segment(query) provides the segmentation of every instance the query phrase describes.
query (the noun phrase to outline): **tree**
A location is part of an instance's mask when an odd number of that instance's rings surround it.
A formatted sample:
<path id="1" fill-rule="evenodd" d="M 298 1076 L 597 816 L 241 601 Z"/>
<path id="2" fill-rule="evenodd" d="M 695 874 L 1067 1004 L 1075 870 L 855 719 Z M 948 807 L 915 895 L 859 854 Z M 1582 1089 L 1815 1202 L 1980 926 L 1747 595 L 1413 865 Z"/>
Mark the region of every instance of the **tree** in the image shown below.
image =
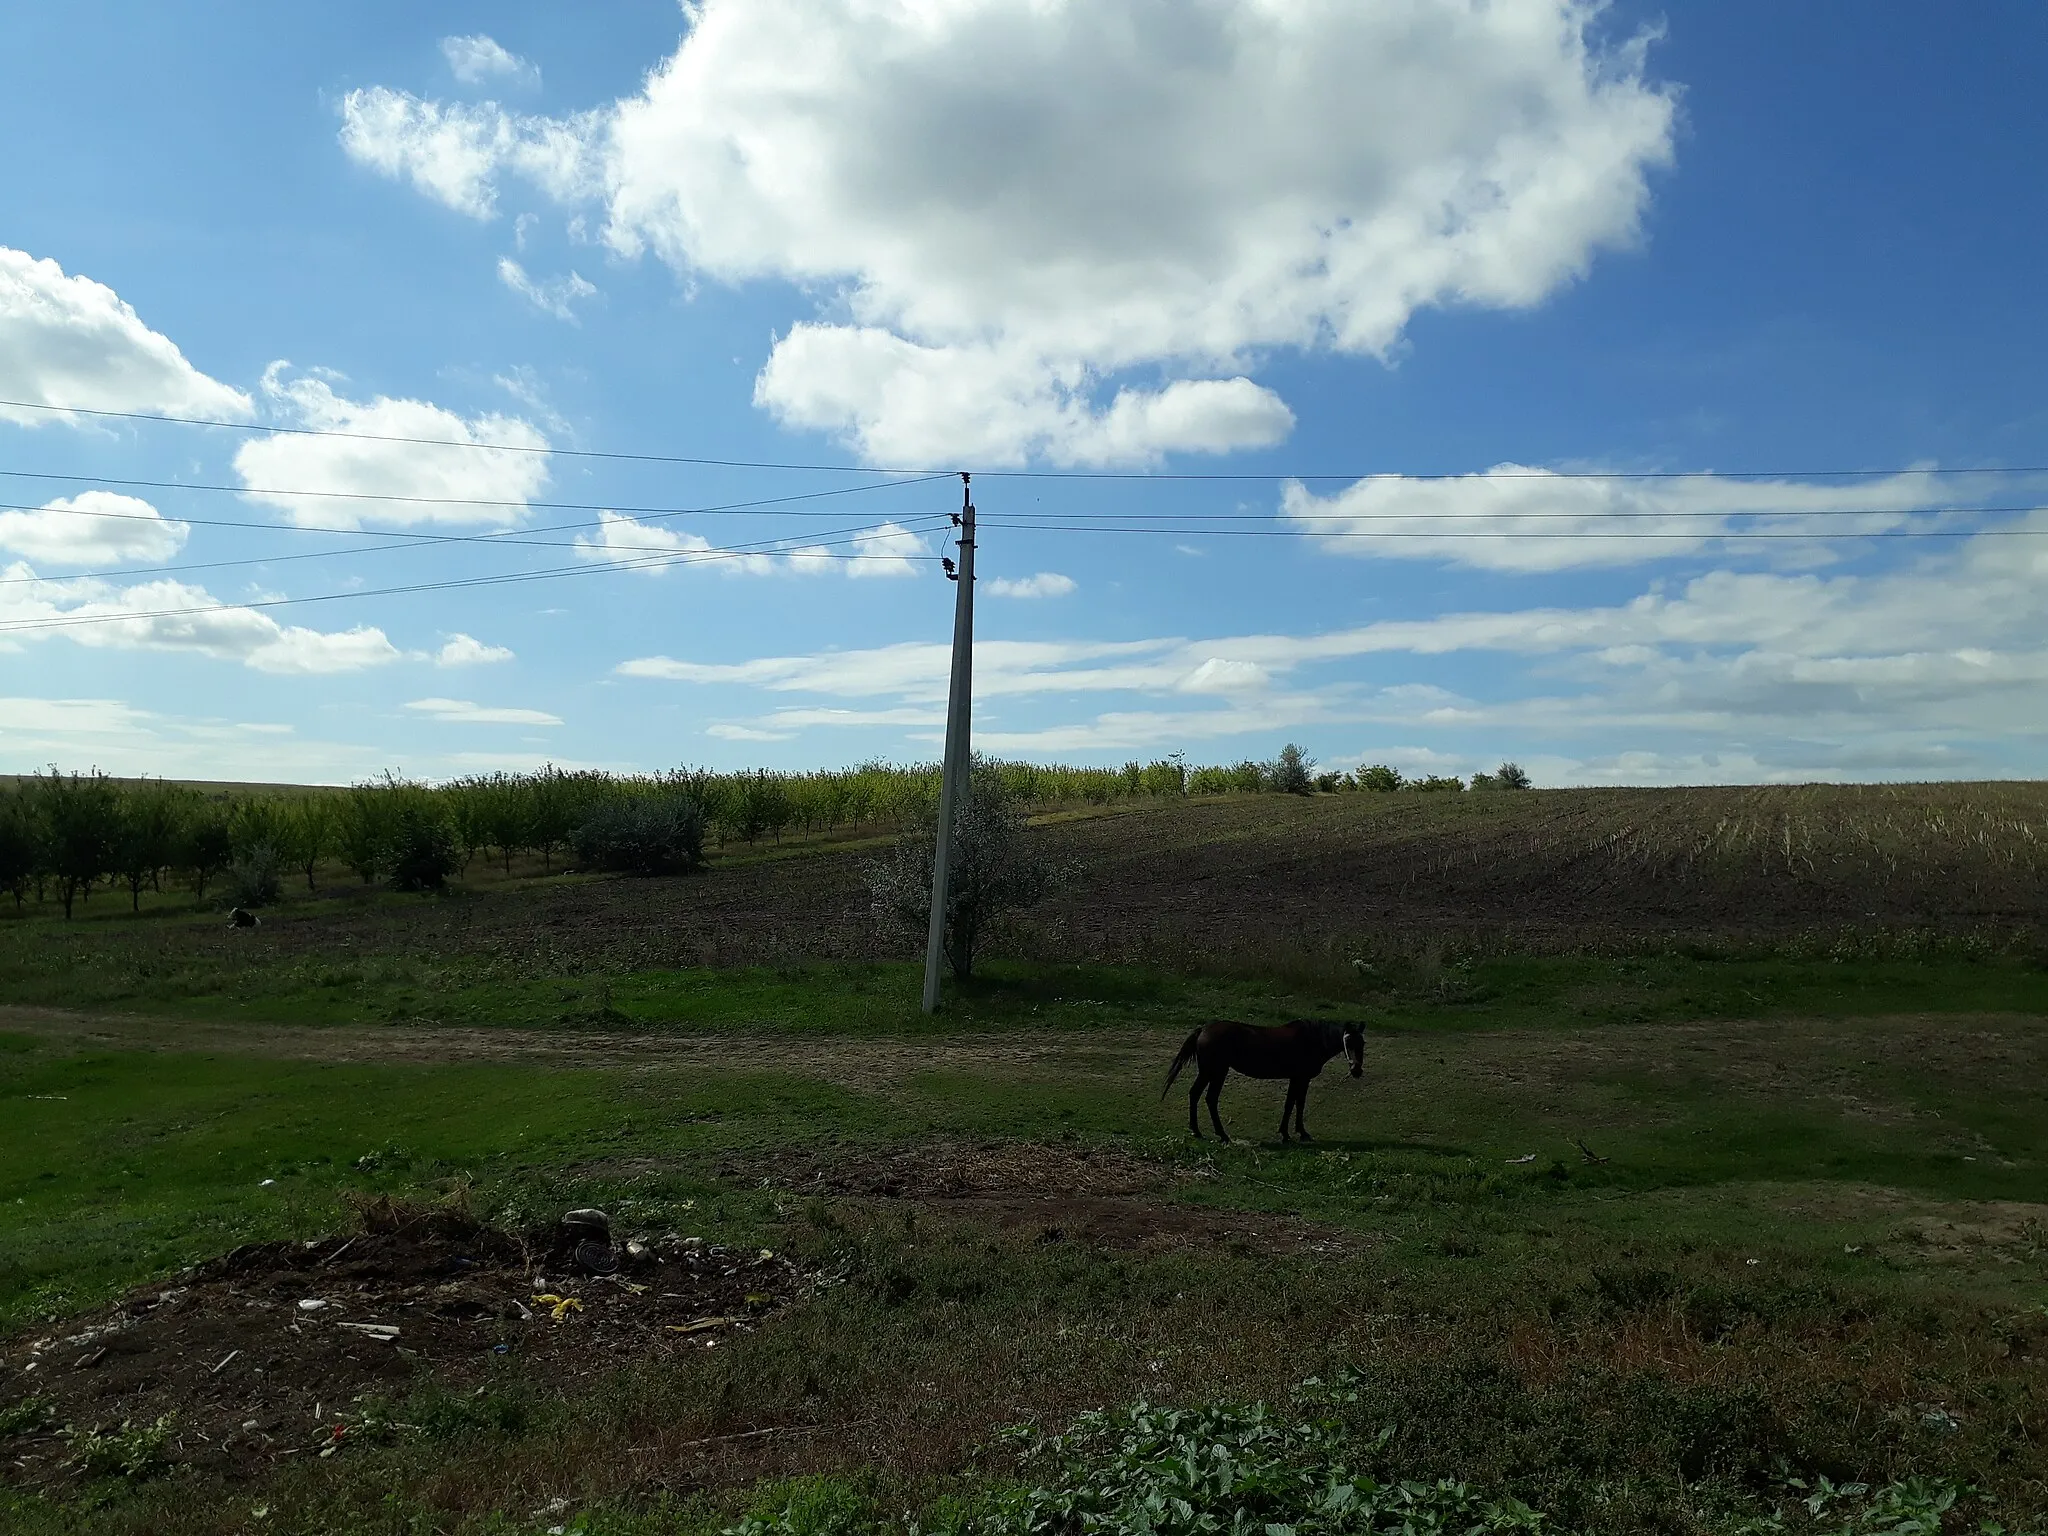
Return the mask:
<path id="1" fill-rule="evenodd" d="M 131 911 L 139 911 L 139 894 L 144 885 L 158 886 L 158 873 L 172 862 L 177 848 L 181 808 L 173 791 L 162 783 L 141 785 L 120 797 L 115 838 L 115 866 L 131 890 Z"/>
<path id="2" fill-rule="evenodd" d="M 18 911 L 22 907 L 27 888 L 36 876 L 43 854 L 42 838 L 34 803 L 27 794 L 17 791 L 0 800 L 0 890 L 13 895 Z"/>
<path id="3" fill-rule="evenodd" d="M 1493 775 L 1496 787 L 1513 790 L 1527 789 L 1532 787 L 1532 782 L 1528 774 L 1514 761 L 1504 761 Z"/>
<path id="4" fill-rule="evenodd" d="M 1406 782 L 1399 771 L 1385 764 L 1376 764 L 1356 771 L 1356 779 L 1360 788 L 1367 791 L 1387 793 L 1400 790 Z"/>
<path id="5" fill-rule="evenodd" d="M 337 850 L 350 869 L 366 884 L 370 884 L 387 868 L 391 841 L 390 813 L 394 792 L 401 782 L 388 772 L 384 780 L 355 785 L 340 804 L 335 832 Z"/>
<path id="6" fill-rule="evenodd" d="M 179 849 L 176 861 L 191 873 L 197 899 L 204 901 L 206 888 L 212 877 L 232 865 L 235 851 L 234 829 L 229 809 L 218 802 L 208 801 L 196 808 L 185 820 L 178 843 Z"/>
<path id="7" fill-rule="evenodd" d="M 956 809 L 947 888 L 944 953 L 956 978 L 970 977 L 978 943 L 1006 914 L 1037 902 L 1052 886 L 1052 870 L 1032 847 L 1025 819 L 1009 798 L 995 768 L 977 754 L 969 774 L 968 792 Z M 902 836 L 891 853 L 869 866 L 869 887 L 876 914 L 916 934 L 928 932 L 938 816 L 935 807 L 924 825 Z"/>
<path id="8" fill-rule="evenodd" d="M 112 870 L 119 806 L 115 785 L 95 768 L 88 777 L 61 774 L 53 767 L 47 775 L 37 774 L 37 795 L 51 873 L 55 876 L 67 921 L 72 918 L 74 897 L 90 890 L 91 885 Z"/>
<path id="9" fill-rule="evenodd" d="M 287 849 L 294 865 L 303 870 L 308 890 L 315 891 L 315 868 L 332 848 L 336 821 L 333 801 L 325 792 L 304 795 L 293 804 L 280 851 Z"/>
<path id="10" fill-rule="evenodd" d="M 1313 759 L 1306 757 L 1298 745 L 1290 743 L 1283 746 L 1277 759 L 1270 765 L 1268 776 L 1271 787 L 1275 792 L 1302 795 L 1314 793 L 1312 773 L 1315 764 Z"/>

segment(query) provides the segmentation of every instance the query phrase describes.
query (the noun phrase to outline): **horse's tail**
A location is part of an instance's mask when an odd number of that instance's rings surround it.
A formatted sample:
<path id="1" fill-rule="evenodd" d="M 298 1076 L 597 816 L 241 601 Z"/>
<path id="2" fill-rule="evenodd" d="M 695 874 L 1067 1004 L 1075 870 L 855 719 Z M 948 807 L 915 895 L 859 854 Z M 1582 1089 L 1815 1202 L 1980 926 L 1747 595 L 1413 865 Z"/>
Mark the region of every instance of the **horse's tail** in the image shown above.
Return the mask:
<path id="1" fill-rule="evenodd" d="M 1164 1099 L 1185 1066 L 1196 1057 L 1202 1031 L 1199 1027 L 1189 1034 L 1172 1063 L 1161 1096 Z"/>

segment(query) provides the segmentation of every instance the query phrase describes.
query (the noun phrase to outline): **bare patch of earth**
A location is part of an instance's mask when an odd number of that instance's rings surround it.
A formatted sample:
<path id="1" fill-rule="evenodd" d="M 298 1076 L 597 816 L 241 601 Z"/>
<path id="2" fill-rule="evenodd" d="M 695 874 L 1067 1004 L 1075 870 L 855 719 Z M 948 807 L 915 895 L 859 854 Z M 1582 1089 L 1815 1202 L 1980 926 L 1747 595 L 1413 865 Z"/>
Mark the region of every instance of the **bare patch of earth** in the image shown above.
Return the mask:
<path id="1" fill-rule="evenodd" d="M 41 1402 L 50 1413 L 43 1432 L 13 1438 L 7 1479 L 40 1484 L 71 1475 L 81 1432 L 150 1425 L 170 1415 L 168 1460 L 239 1478 L 292 1458 L 328 1456 L 357 1443 L 421 1430 L 403 1421 L 407 1397 L 430 1380 L 449 1403 L 516 1382 L 571 1389 L 637 1360 L 713 1348 L 805 1293 L 813 1282 L 785 1258 L 763 1251 L 734 1251 L 665 1233 L 614 1251 L 615 1274 L 594 1274 L 570 1245 L 528 1240 L 444 1213 L 350 1236 L 249 1245 L 60 1327 L 12 1341 L 0 1352 L 0 1403 Z"/>
<path id="2" fill-rule="evenodd" d="M 845 1036 L 799 1039 L 774 1036 L 406 1025 L 297 1027 L 258 1023 L 214 1023 L 0 1005 L 0 1029 L 99 1049 L 247 1054 L 277 1059 L 345 1063 L 434 1063 L 489 1062 L 565 1068 L 665 1070 L 687 1067 L 736 1072 L 769 1071 L 797 1073 L 849 1086 L 869 1087 L 893 1083 L 937 1066 L 990 1068 L 1018 1072 L 1049 1068 L 1067 1070 L 1084 1055 L 1092 1071 L 1155 1070 L 1164 1062 L 1164 1033 L 1137 1030 L 1075 1038 L 1011 1035 L 950 1036 L 940 1040 Z"/>
<path id="3" fill-rule="evenodd" d="M 1212 1177 L 1206 1170 L 1144 1159 L 1115 1148 L 1066 1147 L 1042 1142 L 938 1140 L 884 1149 L 795 1149 L 752 1162 L 727 1162 L 718 1171 L 723 1178 L 751 1178 L 790 1194 L 852 1201 L 870 1209 L 891 1201 L 928 1214 L 975 1221 L 1039 1243 L 1074 1242 L 1114 1249 L 1152 1252 L 1217 1246 L 1233 1252 L 1334 1254 L 1359 1250 L 1369 1241 L 1359 1234 L 1287 1216 L 1207 1207 L 1177 1199 Z"/>

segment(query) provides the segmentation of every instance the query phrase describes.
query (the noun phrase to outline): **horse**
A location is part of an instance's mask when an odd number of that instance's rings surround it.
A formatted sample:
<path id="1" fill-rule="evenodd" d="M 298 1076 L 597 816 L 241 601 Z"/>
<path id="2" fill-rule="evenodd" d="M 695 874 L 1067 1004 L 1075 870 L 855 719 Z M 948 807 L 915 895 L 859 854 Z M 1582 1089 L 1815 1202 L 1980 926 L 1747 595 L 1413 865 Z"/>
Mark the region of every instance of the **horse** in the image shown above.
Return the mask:
<path id="1" fill-rule="evenodd" d="M 1197 1061 L 1200 1067 L 1189 1096 L 1189 1126 L 1197 1139 L 1202 1139 L 1196 1105 L 1206 1090 L 1209 1113 L 1218 1139 L 1227 1143 L 1230 1139 L 1219 1116 L 1218 1102 L 1225 1079 L 1232 1068 L 1250 1077 L 1290 1081 L 1280 1123 L 1281 1141 L 1288 1142 L 1290 1116 L 1302 1142 L 1312 1140 L 1302 1120 L 1308 1086 L 1333 1056 L 1345 1054 L 1353 1078 L 1363 1077 L 1364 1031 L 1363 1024 L 1297 1020 L 1265 1028 L 1234 1021 L 1218 1020 L 1196 1029 L 1183 1044 L 1169 1069 L 1162 1100 L 1189 1061 Z"/>

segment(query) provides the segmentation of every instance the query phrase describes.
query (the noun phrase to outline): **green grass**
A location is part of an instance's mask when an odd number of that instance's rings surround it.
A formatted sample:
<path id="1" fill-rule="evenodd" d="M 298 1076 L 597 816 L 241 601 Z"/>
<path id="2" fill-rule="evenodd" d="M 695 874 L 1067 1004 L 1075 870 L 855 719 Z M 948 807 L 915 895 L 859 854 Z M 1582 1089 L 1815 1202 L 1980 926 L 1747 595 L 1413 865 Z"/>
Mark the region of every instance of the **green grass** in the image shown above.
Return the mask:
<path id="1" fill-rule="evenodd" d="M 1053 1431 L 1111 1404 L 1222 1402 L 1221 1435 L 1253 1401 L 1299 1418 L 1289 1391 L 1306 1376 L 1350 1383 L 1337 1422 L 1347 1468 L 1381 1482 L 1462 1480 L 1482 1510 L 1524 1501 L 1568 1530 L 1706 1532 L 1907 1527 L 1907 1489 L 1977 1487 L 1948 1518 L 2037 1528 L 2048 1507 L 2048 1210 L 2048 971 L 2027 955 L 1964 939 L 1531 955 L 1430 946 L 1242 971 L 996 961 L 934 1021 L 915 1011 L 916 968 L 887 962 L 680 970 L 566 968 L 548 955 L 451 953 L 407 940 L 408 899 L 380 898 L 309 947 L 222 946 L 213 916 L 0 923 L 0 1001 L 21 1008 L 0 1036 L 0 1337 L 69 1316 L 243 1242 L 336 1230 L 352 1191 L 435 1197 L 463 1187 L 476 1210 L 514 1227 L 597 1202 L 633 1223 L 786 1248 L 842 1282 L 724 1351 L 620 1370 L 573 1394 L 511 1374 L 473 1402 L 422 1378 L 357 1413 L 408 1425 L 331 1461 L 282 1464 L 253 1487 L 117 1472 L 38 1495 L 0 1493 L 0 1527 L 47 1536 L 219 1536 L 246 1530 L 389 1533 L 716 1532 L 752 1515 L 758 1536 L 856 1536 L 913 1522 L 930 1536 L 995 1536 L 1031 1474 L 994 1432 L 1025 1418 Z M 938 1138 L 1131 1152 L 1183 1175 L 1139 1213 L 1195 1237 L 1128 1252 L 1047 1236 L 1059 1202 L 1007 1229 L 992 1214 L 791 1196 L 781 1161 L 914 1160 Z M 1371 1025 L 1366 1081 L 1326 1075 L 1309 1101 L 1314 1147 L 1277 1146 L 1278 1087 L 1234 1079 L 1223 1099 L 1236 1146 L 1190 1141 L 1182 1091 L 1158 1098 L 1166 1061 L 1203 1018 L 1365 1017 Z M 1316 1224 L 1321 1254 L 1201 1235 L 1252 1218 Z M 1788 1478 L 1876 1484 L 1806 1516 Z M 803 1430 L 708 1453 L 697 1442 L 768 1425 Z M 41 1418 L 0 1381 L 0 1435 Z M 96 1453 L 108 1467 L 149 1447 L 111 1438 Z M 1337 1528 L 1273 1505 L 1298 1534 Z M 1058 1472 L 1077 1487 L 1108 1461 Z"/>

